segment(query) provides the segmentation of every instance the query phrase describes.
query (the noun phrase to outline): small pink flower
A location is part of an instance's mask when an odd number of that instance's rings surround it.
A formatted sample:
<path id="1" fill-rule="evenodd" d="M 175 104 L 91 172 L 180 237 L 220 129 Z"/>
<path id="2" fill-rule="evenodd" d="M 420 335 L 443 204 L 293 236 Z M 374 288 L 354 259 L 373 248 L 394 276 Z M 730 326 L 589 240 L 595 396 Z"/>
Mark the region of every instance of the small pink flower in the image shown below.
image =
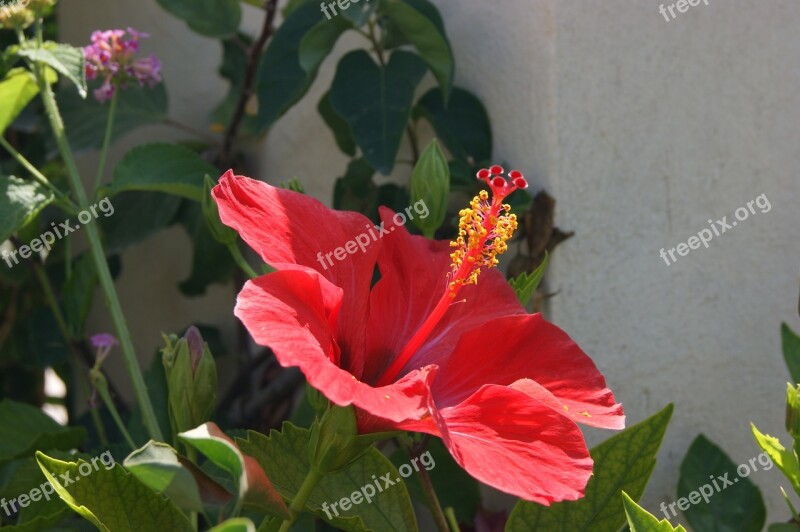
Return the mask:
<path id="1" fill-rule="evenodd" d="M 144 58 L 133 58 L 140 51 L 139 40 L 150 36 L 146 33 L 140 32 L 132 28 L 126 30 L 117 29 L 93 32 L 91 38 L 92 44 L 84 48 L 86 76 L 88 80 L 103 79 L 103 84 L 93 92 L 95 97 L 100 102 L 109 101 L 115 94 L 117 87 L 126 88 L 129 80 L 135 80 L 142 86 L 146 85 L 152 88 L 162 81 L 161 74 L 161 64 L 155 55 Z"/>
<path id="2" fill-rule="evenodd" d="M 90 339 L 91 344 L 96 350 L 96 361 L 99 366 L 108 356 L 112 348 L 119 345 L 118 341 L 112 334 L 106 333 L 101 333 L 92 336 Z"/>

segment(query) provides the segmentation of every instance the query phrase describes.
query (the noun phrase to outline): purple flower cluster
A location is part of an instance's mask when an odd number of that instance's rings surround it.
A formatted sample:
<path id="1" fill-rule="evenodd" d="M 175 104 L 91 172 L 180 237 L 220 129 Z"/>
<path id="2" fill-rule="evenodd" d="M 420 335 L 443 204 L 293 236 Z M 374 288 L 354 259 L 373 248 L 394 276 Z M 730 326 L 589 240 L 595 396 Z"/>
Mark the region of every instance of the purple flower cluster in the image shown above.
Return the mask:
<path id="1" fill-rule="evenodd" d="M 149 36 L 145 33 L 139 32 L 132 28 L 126 30 L 118 29 L 92 32 L 92 44 L 84 48 L 84 53 L 86 60 L 86 76 L 89 81 L 98 78 L 103 78 L 103 84 L 93 92 L 95 97 L 99 102 L 106 102 L 113 97 L 118 86 L 124 88 L 130 80 L 136 80 L 142 87 L 146 84 L 151 87 L 162 81 L 160 73 L 161 69 L 161 64 L 154 54 L 145 58 L 134 59 L 134 55 L 139 52 L 139 40 Z"/>

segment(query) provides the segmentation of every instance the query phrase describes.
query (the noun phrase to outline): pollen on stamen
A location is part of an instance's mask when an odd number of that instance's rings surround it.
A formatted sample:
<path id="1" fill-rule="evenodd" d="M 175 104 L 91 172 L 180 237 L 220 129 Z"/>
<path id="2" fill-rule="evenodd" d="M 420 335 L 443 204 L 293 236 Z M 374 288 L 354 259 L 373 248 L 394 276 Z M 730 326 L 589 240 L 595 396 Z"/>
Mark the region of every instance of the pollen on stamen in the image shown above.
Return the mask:
<path id="1" fill-rule="evenodd" d="M 470 203 L 470 207 L 459 211 L 460 218 L 458 236 L 450 245 L 456 250 L 451 254 L 452 262 L 448 285 L 451 297 L 455 297 L 455 292 L 463 285 L 476 284 L 481 268 L 495 267 L 499 262 L 496 257 L 508 249 L 507 243 L 517 226 L 516 216 L 510 213 L 510 205 L 502 203 L 503 199 L 519 188 L 524 188 L 528 186 L 521 172 L 512 169 L 508 176 L 508 180 L 503 176 L 504 170 L 501 166 L 496 165 L 478 171 L 476 177 L 487 184 L 491 191 L 491 199 L 488 191 L 482 190 Z"/>

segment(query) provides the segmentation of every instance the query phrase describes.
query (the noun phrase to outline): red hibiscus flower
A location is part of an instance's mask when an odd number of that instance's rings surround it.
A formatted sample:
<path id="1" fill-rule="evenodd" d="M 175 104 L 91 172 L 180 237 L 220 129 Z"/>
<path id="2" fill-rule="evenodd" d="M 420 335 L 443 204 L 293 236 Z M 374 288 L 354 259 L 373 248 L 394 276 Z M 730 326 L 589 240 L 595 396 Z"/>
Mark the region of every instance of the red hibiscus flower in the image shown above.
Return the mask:
<path id="1" fill-rule="evenodd" d="M 508 181 L 499 166 L 478 173 L 493 193 L 481 192 L 461 214 L 460 237 L 451 244 L 410 235 L 402 225 L 415 211 L 397 214 L 383 207 L 378 227 L 360 213 L 334 211 L 312 198 L 227 172 L 212 191 L 223 222 L 232 228 L 277 271 L 248 282 L 239 295 L 235 311 L 258 344 L 271 347 L 281 365 L 300 367 L 310 384 L 339 406 L 356 406 L 361 434 L 395 429 L 423 432 L 442 438 L 455 460 L 475 478 L 502 491 L 543 504 L 582 497 L 593 464 L 576 421 L 596 427 L 622 429 L 625 415 L 592 361 L 562 330 L 522 307 L 503 275 L 493 268 L 517 224 L 503 200 L 511 191 L 528 186 L 519 171 L 510 172 Z M 381 278 L 372 286 L 376 266 Z"/>

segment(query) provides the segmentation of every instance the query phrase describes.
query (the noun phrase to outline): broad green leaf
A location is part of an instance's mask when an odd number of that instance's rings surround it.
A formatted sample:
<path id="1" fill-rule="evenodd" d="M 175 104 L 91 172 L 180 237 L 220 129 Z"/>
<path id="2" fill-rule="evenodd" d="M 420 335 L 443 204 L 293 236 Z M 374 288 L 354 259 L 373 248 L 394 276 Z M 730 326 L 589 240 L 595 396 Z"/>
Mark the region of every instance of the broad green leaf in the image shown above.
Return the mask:
<path id="1" fill-rule="evenodd" d="M 766 519 L 766 510 L 760 490 L 747 477 L 739 477 L 736 464 L 717 446 L 701 434 L 692 443 L 681 465 L 678 487 L 678 498 L 687 498 L 691 504 L 683 513 L 694 532 L 761 532 Z M 727 487 L 721 478 L 736 483 Z M 717 486 L 726 486 L 719 491 L 712 481 L 717 481 Z"/>
<path id="2" fill-rule="evenodd" d="M 127 153 L 115 168 L 113 181 L 107 193 L 110 196 L 126 191 L 145 191 L 164 192 L 201 202 L 204 188 L 204 176 L 218 174 L 217 169 L 190 149 L 177 144 L 159 143 L 152 143 L 138 146 Z"/>
<path id="3" fill-rule="evenodd" d="M 203 217 L 201 205 L 196 202 L 184 201 L 178 214 L 178 220 L 185 229 L 193 244 L 191 264 L 191 272 L 188 278 L 179 284 L 180 291 L 187 296 L 196 296 L 204 294 L 209 285 L 215 283 L 226 283 L 231 279 L 237 268 L 227 247 L 216 240 L 211 233 Z"/>
<path id="4" fill-rule="evenodd" d="M 169 445 L 151 440 L 146 445 L 130 454 L 124 461 L 125 468 L 141 482 L 155 491 L 164 494 L 180 508 L 197 512 L 203 512 L 203 505 L 197 484 L 191 473 L 181 464 L 175 451 Z"/>
<path id="5" fill-rule="evenodd" d="M 76 462 L 67 462 L 51 458 L 38 451 L 36 457 L 43 472 L 55 489 L 56 493 L 76 512 L 91 522 L 102 531 L 110 532 L 124 530 L 131 530 L 134 523 L 136 529 L 147 530 L 193 531 L 194 529 L 185 515 L 170 501 L 143 484 L 117 464 L 110 468 L 92 466 L 92 464 L 83 460 Z"/>
<path id="6" fill-rule="evenodd" d="M 175 16 L 185 21 L 192 30 L 202 35 L 215 38 L 224 38 L 233 35 L 238 29 L 242 16 L 242 12 L 239 0 L 158 0 L 159 4 L 166 10 Z"/>
<path id="7" fill-rule="evenodd" d="M 77 151 L 98 148 L 102 145 L 110 104 L 102 104 L 93 98 L 82 99 L 75 91 L 62 89 L 58 91 L 57 97 L 71 147 Z M 115 140 L 143 125 L 162 122 L 167 116 L 168 100 L 165 85 L 162 83 L 153 88 L 143 87 L 134 84 L 120 91 L 112 132 L 112 139 Z"/>
<path id="8" fill-rule="evenodd" d="M 403 51 L 394 51 L 385 68 L 377 65 L 366 51 L 358 50 L 349 53 L 340 60 L 330 91 L 333 108 L 349 125 L 358 144 L 368 162 L 379 172 L 388 175 L 392 170 L 410 115 L 414 93 L 425 72 L 424 64 L 416 55 Z"/>
<path id="9" fill-rule="evenodd" d="M 546 269 L 549 259 L 549 255 L 545 252 L 545 257 L 536 269 L 531 273 L 525 272 L 509 281 L 517 296 L 519 301 L 523 306 L 527 306 L 540 283 Z"/>
<path id="10" fill-rule="evenodd" d="M 800 526 L 795 524 L 785 523 L 776 523 L 768 525 L 767 532 L 800 532 Z"/>
<path id="11" fill-rule="evenodd" d="M 106 245 L 107 254 L 118 253 L 130 246 L 144 240 L 172 223 L 176 217 L 183 200 L 179 197 L 164 193 L 148 192 L 124 192 L 114 197 L 113 202 L 116 211 L 112 217 L 99 219 L 102 227 Z"/>
<path id="12" fill-rule="evenodd" d="M 5 78 L 0 83 L 0 135 L 4 134 L 5 130 L 16 118 L 33 98 L 38 94 L 39 90 L 38 86 L 34 77 L 30 72 L 22 68 L 16 68 L 9 71 Z"/>
<path id="13" fill-rule="evenodd" d="M 751 422 L 751 429 L 757 444 L 769 456 L 772 461 L 784 474 L 791 483 L 796 492 L 800 495 L 800 465 L 798 462 L 798 458 L 791 449 L 786 449 L 780 442 L 778 438 L 763 434 Z"/>
<path id="14" fill-rule="evenodd" d="M 351 130 L 348 124 L 334 109 L 330 100 L 330 92 L 327 92 L 320 101 L 318 105 L 318 110 L 323 119 L 334 134 L 337 145 L 342 152 L 353 157 L 356 152 L 356 144 Z"/>
<path id="15" fill-rule="evenodd" d="M 230 519 L 210 529 L 209 532 L 256 532 L 255 524 L 249 518 L 233 518 L 235 519 Z"/>
<path id="16" fill-rule="evenodd" d="M 782 349 L 784 358 L 793 382 L 800 385 L 800 336 L 793 332 L 785 322 L 781 326 L 781 331 Z"/>
<path id="17" fill-rule="evenodd" d="M 321 64 L 331 51 L 339 38 L 343 33 L 353 27 L 348 19 L 343 17 L 336 17 L 329 21 L 325 19 L 323 19 L 310 29 L 303 37 L 300 43 L 299 52 L 299 60 L 301 65 L 307 74 L 311 76 L 315 76 Z"/>
<path id="18" fill-rule="evenodd" d="M 386 457 L 373 447 L 347 469 L 324 477 L 312 493 L 307 503 L 307 510 L 336 527 L 349 531 L 379 530 L 412 532 L 417 530 L 416 519 L 406 487 L 400 478 L 399 472 Z M 244 453 L 255 458 L 261 464 L 280 493 L 287 499 L 293 499 L 309 470 L 307 449 L 310 435 L 310 430 L 298 428 L 285 422 L 281 432 L 272 431 L 269 437 L 250 431 L 246 440 L 238 439 L 239 446 Z M 356 493 L 361 494 L 361 502 L 343 510 L 340 503 L 344 497 L 349 498 Z M 375 481 L 386 475 L 393 485 L 386 487 L 384 483 L 380 483 L 381 491 L 375 489 Z M 366 493 L 371 495 L 369 503 L 365 497 Z M 338 507 L 332 509 L 334 502 Z"/>
<path id="19" fill-rule="evenodd" d="M 35 62 L 44 64 L 50 67 L 67 78 L 77 87 L 79 95 L 84 99 L 87 94 L 87 86 L 85 74 L 85 57 L 82 49 L 61 43 L 45 42 L 42 48 L 30 46 L 21 47 L 16 51 L 16 55 L 29 59 Z"/>
<path id="20" fill-rule="evenodd" d="M 0 499 L 8 501 L 19 498 L 19 494 L 27 494 L 31 500 L 25 507 L 15 506 L 19 512 L 16 523 L 20 528 L 11 530 L 43 530 L 62 521 L 71 511 L 47 484 L 47 480 L 39 467 L 35 457 L 31 456 L 26 458 L 9 462 L 0 469 Z M 71 455 L 66 452 L 51 450 L 47 451 L 64 459 L 71 459 Z"/>
<path id="21" fill-rule="evenodd" d="M 272 38 L 261 58 L 257 76 L 255 90 L 258 97 L 258 130 L 262 133 L 304 96 L 313 81 L 314 76 L 307 74 L 300 62 L 300 45 L 303 38 L 323 17 L 318 4 L 310 3 L 301 5 L 288 16 Z"/>
<path id="22" fill-rule="evenodd" d="M 414 114 L 415 118 L 423 117 L 431 123 L 438 137 L 454 157 L 474 165 L 491 158 L 493 146 L 491 126 L 488 114 L 481 101 L 469 91 L 455 87 L 446 106 L 440 91 L 434 88 L 428 91 L 417 103 Z"/>
<path id="23" fill-rule="evenodd" d="M 71 274 L 67 279 L 62 289 L 62 298 L 66 320 L 74 337 L 79 338 L 83 337 L 86 320 L 91 309 L 97 283 L 97 275 L 94 261 L 90 253 L 86 252 L 73 262 Z"/>
<path id="24" fill-rule="evenodd" d="M 682 526 L 674 527 L 665 519 L 659 520 L 654 516 L 642 508 L 623 491 L 622 494 L 625 512 L 631 532 L 686 532 Z"/>
<path id="25" fill-rule="evenodd" d="M 377 218 L 378 198 L 378 190 L 372 179 L 375 170 L 362 157 L 350 162 L 344 176 L 337 179 L 335 183 L 334 194 L 334 209 L 359 212 L 373 220 Z"/>
<path id="26" fill-rule="evenodd" d="M 216 424 L 209 422 L 189 431 L 179 434 L 180 439 L 205 455 L 213 464 L 227 472 L 234 478 L 239 490 L 238 496 L 244 503 L 246 507 L 250 506 L 277 516 L 288 517 L 288 510 L 283 500 L 277 492 L 261 467 L 254 459 L 248 456 L 243 456 L 235 442 L 222 432 Z"/>
<path id="27" fill-rule="evenodd" d="M 459 522 L 472 523 L 481 506 L 480 484 L 463 469 L 457 463 L 439 438 L 432 438 L 429 443 L 425 452 L 429 454 L 435 466 L 427 470 L 442 508 L 452 507 Z M 429 506 L 428 500 L 416 475 L 405 479 L 409 489 L 415 500 Z M 399 450 L 390 457 L 394 465 L 398 467 L 409 462 L 409 456 L 405 451 Z"/>
<path id="28" fill-rule="evenodd" d="M 437 229 L 441 226 L 445 219 L 450 192 L 450 175 L 448 163 L 435 138 L 429 144 L 422 153 L 412 173 L 410 184 L 410 190 L 411 202 L 416 205 L 420 201 L 426 208 L 429 214 L 424 218 L 417 216 L 412 219 L 413 224 L 428 238 L 433 238 Z"/>
<path id="29" fill-rule="evenodd" d="M 620 495 L 623 490 L 630 493 L 638 500 L 643 492 L 655 466 L 657 454 L 673 411 L 673 405 L 669 404 L 662 411 L 614 436 L 594 448 L 590 453 L 595 463 L 593 474 L 587 485 L 584 498 L 574 501 L 555 503 L 547 507 L 524 501 L 517 503 L 508 520 L 506 532 L 537 530 L 546 530 L 550 532 L 616 532 L 625 522 L 625 515 Z"/>
<path id="30" fill-rule="evenodd" d="M 32 221 L 41 210 L 52 202 L 54 198 L 53 193 L 45 187 L 33 181 L 27 181 L 11 176 L 0 176 L 0 242 L 7 240 L 10 236 Z"/>
<path id="31" fill-rule="evenodd" d="M 448 101 L 452 87 L 455 67 L 452 51 L 448 40 L 446 36 L 430 18 L 407 3 L 399 1 L 388 1 L 382 7 L 382 11 L 391 21 L 396 29 L 415 47 L 438 81 L 445 102 Z"/>
<path id="32" fill-rule="evenodd" d="M 0 463 L 17 458 L 28 456 L 38 449 L 51 449 L 68 450 L 73 449 L 81 445 L 85 438 L 85 430 L 81 428 L 65 427 L 60 425 L 40 410 L 29 405 L 6 399 L 0 402 L 0 427 L 13 427 L 13 431 L 8 429 L 0 440 Z"/>

